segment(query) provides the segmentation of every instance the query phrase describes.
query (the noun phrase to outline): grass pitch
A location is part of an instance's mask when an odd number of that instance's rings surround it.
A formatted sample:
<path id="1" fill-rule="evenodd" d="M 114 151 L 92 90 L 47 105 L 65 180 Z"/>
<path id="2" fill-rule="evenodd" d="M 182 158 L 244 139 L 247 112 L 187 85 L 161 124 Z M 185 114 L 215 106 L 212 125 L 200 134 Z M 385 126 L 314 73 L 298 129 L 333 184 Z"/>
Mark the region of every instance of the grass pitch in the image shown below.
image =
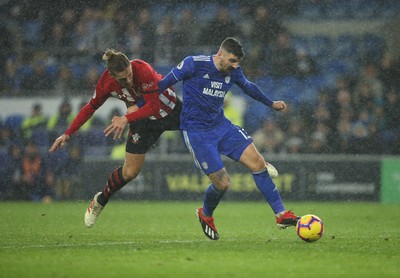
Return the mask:
<path id="1" fill-rule="evenodd" d="M 202 202 L 110 202 L 93 228 L 87 229 L 83 223 L 83 214 L 89 202 L 57 202 L 50 204 L 19 202 L 0 202 L 0 277 L 203 277 L 373 277 L 400 277 L 400 206 L 369 203 L 286 203 L 286 208 L 293 208 L 295 213 L 301 215 L 311 213 L 320 216 L 326 225 L 322 239 L 313 243 L 305 243 L 297 237 L 294 228 L 280 230 L 276 228 L 274 216 L 268 205 L 262 202 L 247 203 L 223 201 L 214 215 L 221 238 L 217 241 L 211 241 L 205 237 L 193 212 Z"/>

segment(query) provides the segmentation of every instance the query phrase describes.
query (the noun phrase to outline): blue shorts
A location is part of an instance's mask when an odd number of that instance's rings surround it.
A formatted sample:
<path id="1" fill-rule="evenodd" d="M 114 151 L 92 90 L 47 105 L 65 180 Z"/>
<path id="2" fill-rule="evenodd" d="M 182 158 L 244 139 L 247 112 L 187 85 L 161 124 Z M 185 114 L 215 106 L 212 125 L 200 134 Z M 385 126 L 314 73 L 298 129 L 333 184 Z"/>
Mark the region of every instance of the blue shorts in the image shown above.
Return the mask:
<path id="1" fill-rule="evenodd" d="M 183 130 L 182 133 L 186 146 L 191 154 L 196 166 L 203 171 L 206 175 L 216 172 L 224 167 L 221 156 L 221 154 L 226 156 L 238 162 L 245 149 L 253 142 L 253 140 L 244 129 L 231 123 L 229 120 L 225 120 L 219 127 L 206 131 L 187 131 Z"/>

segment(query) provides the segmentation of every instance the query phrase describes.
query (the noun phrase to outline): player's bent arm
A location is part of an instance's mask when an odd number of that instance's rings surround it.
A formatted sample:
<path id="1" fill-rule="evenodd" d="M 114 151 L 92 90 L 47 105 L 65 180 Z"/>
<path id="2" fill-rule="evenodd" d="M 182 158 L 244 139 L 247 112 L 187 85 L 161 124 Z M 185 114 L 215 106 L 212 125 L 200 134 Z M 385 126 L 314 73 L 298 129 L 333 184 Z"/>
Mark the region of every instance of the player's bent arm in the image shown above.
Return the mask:
<path id="1" fill-rule="evenodd" d="M 156 115 L 160 110 L 160 103 L 158 91 L 153 92 L 149 93 L 143 95 L 144 101 L 144 105 L 137 110 L 124 116 L 127 118 L 128 122 L 132 122 Z"/>
<path id="2" fill-rule="evenodd" d="M 134 105 L 129 107 L 128 106 L 126 114 L 128 114 L 138 111 L 139 109 L 138 105 Z"/>
<path id="3" fill-rule="evenodd" d="M 162 80 L 158 82 L 159 90 L 160 93 L 164 91 L 178 82 L 192 77 L 195 71 L 195 68 L 193 56 L 188 56 L 182 61 L 165 76 Z"/>
<path id="4" fill-rule="evenodd" d="M 179 81 L 172 72 L 169 72 L 164 78 L 158 82 L 159 90 L 160 94 L 161 93 L 166 90 L 170 87 L 175 84 Z"/>
<path id="5" fill-rule="evenodd" d="M 105 128 L 104 132 L 106 137 L 114 133 L 113 140 L 121 138 L 123 134 L 124 130 L 128 123 L 140 120 L 148 117 L 153 116 L 159 113 L 160 108 L 160 104 L 159 95 L 157 91 L 147 93 L 143 95 L 143 101 L 139 102 L 144 105 L 139 107 L 139 103 L 129 108 L 126 115 L 119 117 L 115 116 L 112 120 L 110 125 Z"/>

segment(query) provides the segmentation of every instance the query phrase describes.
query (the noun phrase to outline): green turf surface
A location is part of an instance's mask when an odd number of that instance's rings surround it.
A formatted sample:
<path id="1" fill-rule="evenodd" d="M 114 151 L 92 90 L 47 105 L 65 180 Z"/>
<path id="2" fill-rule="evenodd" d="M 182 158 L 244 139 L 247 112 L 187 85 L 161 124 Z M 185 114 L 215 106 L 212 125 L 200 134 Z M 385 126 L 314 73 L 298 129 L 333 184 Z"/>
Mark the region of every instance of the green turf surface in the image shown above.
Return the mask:
<path id="1" fill-rule="evenodd" d="M 322 239 L 313 243 L 305 243 L 297 237 L 294 228 L 279 230 L 275 227 L 274 217 L 268 206 L 262 202 L 248 203 L 223 201 L 215 214 L 216 224 L 221 237 L 219 241 L 211 241 L 204 236 L 193 213 L 200 202 L 121 202 L 111 201 L 93 228 L 89 229 L 84 226 L 82 217 L 88 202 L 63 202 L 48 204 L 22 202 L 18 203 L 0 203 L 0 277 L 200 277 L 204 278 L 223 277 L 400 277 L 400 206 L 371 203 L 286 203 L 287 208 L 293 208 L 296 214 L 315 214 L 321 217 L 325 224 L 325 232 Z"/>

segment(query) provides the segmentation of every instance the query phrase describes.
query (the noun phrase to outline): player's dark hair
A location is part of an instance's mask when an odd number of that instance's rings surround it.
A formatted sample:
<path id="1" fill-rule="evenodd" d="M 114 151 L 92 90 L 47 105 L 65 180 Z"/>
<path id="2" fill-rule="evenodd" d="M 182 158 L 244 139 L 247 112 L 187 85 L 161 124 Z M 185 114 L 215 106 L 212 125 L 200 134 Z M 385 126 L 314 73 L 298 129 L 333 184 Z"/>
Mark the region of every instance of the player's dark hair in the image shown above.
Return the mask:
<path id="1" fill-rule="evenodd" d="M 228 37 L 222 42 L 220 47 L 224 49 L 229 53 L 231 53 L 238 57 L 240 59 L 242 59 L 244 57 L 244 53 L 243 48 L 240 42 L 236 39 L 232 37 Z"/>
<path id="2" fill-rule="evenodd" d="M 115 52 L 117 51 L 111 49 L 107 49 L 102 58 L 105 62 L 106 60 L 107 68 L 108 70 L 111 75 L 115 75 L 117 73 L 124 71 L 130 64 L 130 62 L 126 55 L 121 52 Z"/>

